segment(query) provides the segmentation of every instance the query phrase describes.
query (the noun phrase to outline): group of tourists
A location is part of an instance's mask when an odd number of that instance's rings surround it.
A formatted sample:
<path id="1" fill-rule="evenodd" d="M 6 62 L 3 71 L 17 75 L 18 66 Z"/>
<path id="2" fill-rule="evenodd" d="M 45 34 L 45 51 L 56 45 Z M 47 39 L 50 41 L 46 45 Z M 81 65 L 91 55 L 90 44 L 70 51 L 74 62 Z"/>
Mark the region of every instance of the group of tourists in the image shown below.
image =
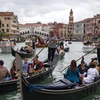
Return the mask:
<path id="1" fill-rule="evenodd" d="M 29 46 L 27 46 L 23 47 L 23 45 L 20 49 L 21 52 L 30 53 L 34 50 Z"/>
<path id="2" fill-rule="evenodd" d="M 44 68 L 42 61 L 38 60 L 38 56 L 36 56 L 31 60 L 33 61 L 28 61 L 28 58 L 24 58 L 23 62 L 22 63 L 22 71 L 25 76 L 31 76 L 31 75 L 40 71 Z M 4 65 L 4 61 L 2 60 L 0 60 L 0 82 L 7 81 L 7 80 L 11 80 L 12 79 L 13 80 L 18 78 L 18 74 L 16 70 L 16 60 L 15 58 L 12 64 L 12 68 L 11 66 L 10 72 L 6 67 L 2 66 Z"/>
<path id="3" fill-rule="evenodd" d="M 96 76 L 97 77 L 98 77 L 100 72 L 100 69 L 97 64 L 97 61 L 92 61 L 88 64 L 90 65 L 88 65 L 82 60 L 80 65 L 78 67 L 76 61 L 74 60 L 72 60 L 70 65 L 67 70 L 65 76 L 66 74 L 66 79 L 67 79 L 72 82 L 75 83 L 82 84 L 94 82 Z"/>
<path id="4" fill-rule="evenodd" d="M 84 61 L 85 60 L 82 60 L 80 65 L 78 67 L 76 61 L 74 60 L 72 60 L 70 65 L 66 72 L 66 75 L 65 75 L 67 79 L 71 81 L 72 82 L 81 84 L 80 83 L 82 84 L 94 82 L 96 77 L 99 77 L 100 73 L 100 33 L 98 34 L 97 49 L 97 60 L 95 60 L 95 59 L 90 62 L 88 66 Z"/>

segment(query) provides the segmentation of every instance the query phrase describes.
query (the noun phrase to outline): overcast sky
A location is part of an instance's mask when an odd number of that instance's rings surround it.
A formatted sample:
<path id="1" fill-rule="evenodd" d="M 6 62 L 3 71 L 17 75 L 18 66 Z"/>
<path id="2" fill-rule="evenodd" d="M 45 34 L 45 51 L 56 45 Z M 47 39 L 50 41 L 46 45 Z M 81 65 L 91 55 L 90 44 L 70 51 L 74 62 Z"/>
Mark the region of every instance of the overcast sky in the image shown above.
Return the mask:
<path id="1" fill-rule="evenodd" d="M 58 22 L 62 22 L 68 24 L 69 13 L 71 9 L 73 10 L 74 20 L 76 22 L 82 20 L 86 18 L 90 18 L 97 14 L 100 14 L 100 0 L 0 0 L 0 9 L 1 13 L 3 11 L 15 12 L 13 13 L 18 16 L 19 23 L 34 23 L 39 21 L 43 23 L 47 23 L 56 21 Z"/>

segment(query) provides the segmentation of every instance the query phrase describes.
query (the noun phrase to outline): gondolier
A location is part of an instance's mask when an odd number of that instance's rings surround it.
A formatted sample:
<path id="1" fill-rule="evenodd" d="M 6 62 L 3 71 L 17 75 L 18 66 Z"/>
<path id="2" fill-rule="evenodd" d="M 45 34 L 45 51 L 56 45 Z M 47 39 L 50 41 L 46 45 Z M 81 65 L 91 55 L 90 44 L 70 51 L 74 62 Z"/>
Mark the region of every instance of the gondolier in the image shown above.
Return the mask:
<path id="1" fill-rule="evenodd" d="M 51 29 L 50 34 L 47 39 L 48 42 L 49 40 L 48 45 L 48 60 L 52 62 L 53 62 L 55 52 L 56 48 L 56 40 L 57 40 L 55 35 L 54 37 L 54 33 Z"/>

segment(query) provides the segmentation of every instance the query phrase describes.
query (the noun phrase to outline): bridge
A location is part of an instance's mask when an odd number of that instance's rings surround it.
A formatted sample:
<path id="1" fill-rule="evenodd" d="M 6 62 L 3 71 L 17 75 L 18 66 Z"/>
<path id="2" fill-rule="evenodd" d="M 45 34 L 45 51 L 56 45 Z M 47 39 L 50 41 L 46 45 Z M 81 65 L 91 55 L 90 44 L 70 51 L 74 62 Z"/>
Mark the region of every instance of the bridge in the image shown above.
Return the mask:
<path id="1" fill-rule="evenodd" d="M 45 34 L 32 33 L 28 33 L 26 34 L 21 34 L 21 37 L 28 38 L 29 36 L 29 38 L 34 36 L 39 37 L 43 39 L 45 39 L 49 36 Z"/>

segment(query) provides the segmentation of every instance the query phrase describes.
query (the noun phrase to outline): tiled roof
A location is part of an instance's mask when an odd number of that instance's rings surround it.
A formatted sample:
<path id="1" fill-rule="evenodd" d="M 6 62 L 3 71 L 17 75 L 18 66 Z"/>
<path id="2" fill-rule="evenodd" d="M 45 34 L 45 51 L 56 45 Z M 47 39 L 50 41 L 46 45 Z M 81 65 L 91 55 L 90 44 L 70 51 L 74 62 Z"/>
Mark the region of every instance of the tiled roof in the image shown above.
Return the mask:
<path id="1" fill-rule="evenodd" d="M 15 14 L 12 12 L 0 12 L 0 16 L 13 16 Z"/>

